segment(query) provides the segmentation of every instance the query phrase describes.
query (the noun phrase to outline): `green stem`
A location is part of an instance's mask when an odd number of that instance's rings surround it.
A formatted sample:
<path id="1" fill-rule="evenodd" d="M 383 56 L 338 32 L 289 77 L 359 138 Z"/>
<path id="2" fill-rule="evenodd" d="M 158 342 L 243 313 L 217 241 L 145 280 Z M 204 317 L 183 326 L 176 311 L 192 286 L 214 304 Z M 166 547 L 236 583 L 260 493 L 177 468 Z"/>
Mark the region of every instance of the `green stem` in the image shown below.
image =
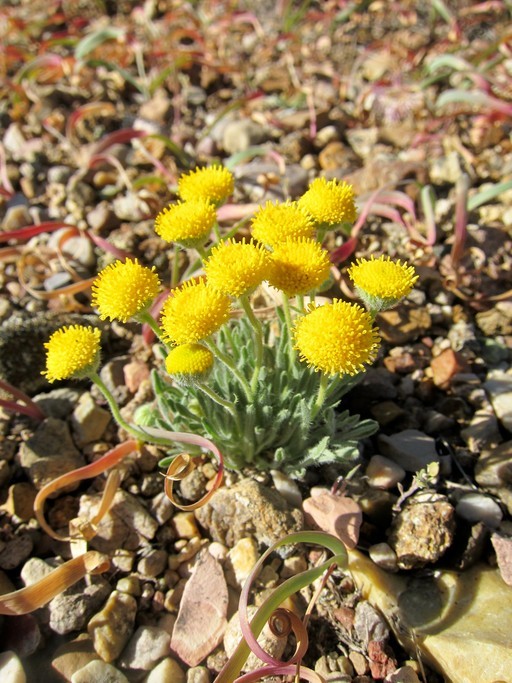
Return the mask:
<path id="1" fill-rule="evenodd" d="M 215 357 L 225 364 L 238 379 L 244 390 L 248 403 L 251 403 L 253 399 L 251 388 L 247 380 L 236 366 L 228 355 L 224 353 L 210 340 L 204 340 L 203 343 L 211 350 Z"/>
<path id="2" fill-rule="evenodd" d="M 99 375 L 94 373 L 89 376 L 89 377 L 99 389 L 105 398 L 113 416 L 118 425 L 136 439 L 143 442 L 150 442 L 158 445 L 169 446 L 174 444 L 166 439 L 151 436 L 147 434 L 142 430 L 138 429 L 127 423 L 121 415 L 119 407 L 111 393 Z"/>
<path id="3" fill-rule="evenodd" d="M 146 323 L 151 329 L 155 334 L 160 341 L 168 348 L 168 347 L 163 340 L 163 331 L 149 312 L 146 310 L 139 313 L 135 318 L 139 322 L 143 324 Z"/>
<path id="4" fill-rule="evenodd" d="M 248 298 L 247 294 L 240 296 L 240 302 L 254 330 L 255 350 L 256 354 L 255 365 L 251 382 L 251 389 L 253 393 L 255 392 L 259 375 L 263 360 L 263 328 L 261 323 L 255 315 Z"/>
<path id="5" fill-rule="evenodd" d="M 293 348 L 293 333 L 292 335 L 293 326 L 289 298 L 283 294 L 283 310 L 285 318 L 285 321 L 288 333 L 289 343 L 288 356 L 289 354 L 289 365 L 291 369 L 295 362 L 295 352 Z"/>
<path id="6" fill-rule="evenodd" d="M 229 411 L 235 419 L 238 419 L 238 414 L 235 407 L 234 403 L 223 398 L 213 389 L 207 385 L 201 382 L 197 382 L 196 386 L 215 402 Z"/>
<path id="7" fill-rule="evenodd" d="M 204 261 L 207 257 L 207 251 L 204 247 L 203 245 L 198 245 L 195 247 L 202 261 Z"/>
<path id="8" fill-rule="evenodd" d="M 327 389 L 329 382 L 330 377 L 326 374 L 322 372 L 320 380 L 317 397 L 312 409 L 311 418 L 312 422 L 315 419 L 322 407 L 326 398 Z"/>
<path id="9" fill-rule="evenodd" d="M 181 249 L 180 249 L 179 245 L 175 244 L 174 247 L 172 263 L 171 270 L 171 284 L 170 282 L 171 289 L 175 288 L 179 282 L 179 257 Z"/>

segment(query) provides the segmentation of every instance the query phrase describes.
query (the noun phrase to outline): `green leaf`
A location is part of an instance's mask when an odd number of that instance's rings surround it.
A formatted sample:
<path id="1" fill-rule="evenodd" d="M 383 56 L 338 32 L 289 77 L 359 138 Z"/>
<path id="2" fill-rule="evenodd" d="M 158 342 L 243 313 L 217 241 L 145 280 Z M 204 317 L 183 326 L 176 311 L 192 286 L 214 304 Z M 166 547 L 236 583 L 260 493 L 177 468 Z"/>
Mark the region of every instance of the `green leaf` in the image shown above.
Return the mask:
<path id="1" fill-rule="evenodd" d="M 125 29 L 113 27 L 108 27 L 102 28 L 87 35 L 86 37 L 79 41 L 75 48 L 74 55 L 77 60 L 81 61 L 98 47 L 104 43 L 113 40 L 117 40 L 124 37 L 126 33 Z"/>

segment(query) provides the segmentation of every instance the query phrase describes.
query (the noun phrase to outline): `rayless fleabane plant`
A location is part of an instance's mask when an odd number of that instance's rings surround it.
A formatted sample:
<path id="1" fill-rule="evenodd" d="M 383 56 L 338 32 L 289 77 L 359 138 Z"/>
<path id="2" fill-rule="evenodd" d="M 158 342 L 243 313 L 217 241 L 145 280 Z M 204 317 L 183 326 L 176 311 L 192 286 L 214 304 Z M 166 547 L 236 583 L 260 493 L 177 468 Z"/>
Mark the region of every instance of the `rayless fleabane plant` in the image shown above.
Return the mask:
<path id="1" fill-rule="evenodd" d="M 213 441 L 223 453 L 227 467 L 238 470 L 248 466 L 260 469 L 278 469 L 293 475 L 302 475 L 306 467 L 350 459 L 357 454 L 358 442 L 375 431 L 375 423 L 338 409 L 341 398 L 352 388 L 377 355 L 380 339 L 374 320 L 377 312 L 394 305 L 410 292 L 417 278 L 412 267 L 385 257 L 358 260 L 347 272 L 365 306 L 336 299 L 323 303 L 315 296 L 330 284 L 330 256 L 321 243 L 326 231 L 352 223 L 357 215 L 352 187 L 342 181 L 316 179 L 296 202 L 266 203 L 253 216 L 250 237 L 239 238 L 233 230 L 223 237 L 216 221 L 216 210 L 234 192 L 234 182 L 231 173 L 219 165 L 183 174 L 178 183 L 179 201 L 163 209 L 154 222 L 157 233 L 177 249 L 188 248 L 191 263 L 199 267 L 189 270 L 184 282 L 172 288 L 162 307 L 159 320 L 155 320 L 148 310 L 162 287 L 154 270 L 131 260 L 118 261 L 105 268 L 94 281 L 92 302 L 102 319 L 148 323 L 161 342 L 161 364 L 152 373 L 155 401 L 139 409 L 134 425 L 125 424 L 113 399 L 97 373 L 100 353 L 98 332 L 92 328 L 72 327 L 57 331 L 47 343 L 47 379 L 52 380 L 89 376 L 104 394 L 117 421 L 135 438 L 170 446 L 163 432 L 197 434 Z M 264 281 L 279 293 L 281 303 L 266 317 L 253 304 L 252 295 Z M 176 455 L 171 450 L 167 465 Z"/>

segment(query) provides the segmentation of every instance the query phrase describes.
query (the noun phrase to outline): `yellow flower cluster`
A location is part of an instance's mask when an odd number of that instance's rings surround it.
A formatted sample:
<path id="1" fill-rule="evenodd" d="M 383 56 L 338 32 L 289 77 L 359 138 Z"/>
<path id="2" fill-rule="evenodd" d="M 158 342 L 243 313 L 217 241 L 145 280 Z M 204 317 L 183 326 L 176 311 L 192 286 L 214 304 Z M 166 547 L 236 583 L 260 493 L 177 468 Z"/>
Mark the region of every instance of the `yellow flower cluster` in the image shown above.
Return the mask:
<path id="1" fill-rule="evenodd" d="M 96 372 L 99 363 L 100 351 L 100 341 L 101 333 L 98 328 L 89 327 L 78 325 L 71 325 L 59 329 L 51 335 L 49 341 L 44 344 L 47 351 L 46 356 L 46 369 L 41 373 L 52 383 L 58 380 L 83 377 Z"/>
<path id="2" fill-rule="evenodd" d="M 213 366 L 214 360 L 213 353 L 207 348 L 201 344 L 197 343 L 187 343 L 175 347 L 169 353 L 166 358 L 165 364 L 167 372 L 171 375 L 175 375 L 179 377 L 185 377 L 189 376 L 199 379 L 205 379 Z"/>
<path id="3" fill-rule="evenodd" d="M 339 181 L 335 179 L 328 181 L 322 177 L 314 180 L 304 194 L 298 201 L 298 206 L 311 216 L 315 222 L 321 225 L 333 226 L 342 223 L 353 223 L 356 218 L 356 210 L 354 192 L 352 186 L 343 181 Z"/>
<path id="4" fill-rule="evenodd" d="M 311 305 L 308 312 L 297 320 L 294 329 L 295 347 L 299 352 L 301 359 L 316 370 L 328 375 L 343 374 L 353 375 L 365 369 L 365 364 L 370 363 L 375 359 L 380 340 L 377 330 L 373 327 L 371 315 L 359 305 L 335 299 L 330 303 L 321 306 Z"/>
<path id="5" fill-rule="evenodd" d="M 165 341 L 174 345 L 193 343 L 207 338 L 215 332 L 229 319 L 230 307 L 231 300 L 227 295 L 217 291 L 208 285 L 203 279 L 199 281 L 187 281 L 178 288 L 174 290 L 164 303 L 162 310 L 161 323 Z"/>
<path id="6" fill-rule="evenodd" d="M 390 306 L 409 294 L 418 278 L 413 267 L 399 260 L 395 262 L 390 260 L 388 256 L 383 255 L 377 259 L 373 256 L 369 259 L 359 259 L 347 271 L 359 294 L 371 304 L 371 299 L 382 302 L 384 306 Z M 382 307 L 382 303 L 376 308 Z"/>
<path id="7" fill-rule="evenodd" d="M 265 245 L 272 247 L 286 239 L 313 238 L 315 226 L 311 217 L 301 209 L 297 202 L 286 201 L 285 203 L 276 203 L 268 202 L 257 210 L 252 220 L 251 231 L 254 238 Z"/>
<path id="8" fill-rule="evenodd" d="M 271 269 L 269 279 L 269 283 L 289 296 L 293 296 L 307 293 L 317 288 L 328 278 L 330 270 L 330 263 L 328 253 L 315 239 L 301 238 L 296 240 L 288 239 L 275 245 L 271 257 Z"/>
<path id="9" fill-rule="evenodd" d="M 234 191 L 234 178 L 231 172 L 227 169 L 219 165 L 212 165 L 214 166 L 194 170 L 187 174 L 182 175 L 179 179 L 178 184 L 178 193 L 182 200 L 187 201 L 201 199 L 205 199 L 217 206 L 225 201 Z"/>
<path id="10" fill-rule="evenodd" d="M 192 247 L 204 244 L 216 222 L 216 213 L 214 205 L 206 198 L 199 197 L 165 207 L 157 216 L 155 220 L 155 232 L 167 242 L 175 242 L 185 247 Z"/>
<path id="11" fill-rule="evenodd" d="M 138 263 L 137 259 L 133 260 L 128 259 L 124 262 L 118 261 L 109 265 L 99 273 L 92 287 L 92 305 L 96 307 L 101 319 L 119 320 L 125 322 L 144 311 L 156 296 L 160 288 L 160 283 L 158 277 L 153 268 L 147 268 Z"/>
<path id="12" fill-rule="evenodd" d="M 234 297 L 238 297 L 250 293 L 267 278 L 269 269 L 269 253 L 263 246 L 251 241 L 247 243 L 243 240 L 238 242 L 231 239 L 212 249 L 210 257 L 204 262 L 204 269 L 209 285 L 218 291 Z"/>

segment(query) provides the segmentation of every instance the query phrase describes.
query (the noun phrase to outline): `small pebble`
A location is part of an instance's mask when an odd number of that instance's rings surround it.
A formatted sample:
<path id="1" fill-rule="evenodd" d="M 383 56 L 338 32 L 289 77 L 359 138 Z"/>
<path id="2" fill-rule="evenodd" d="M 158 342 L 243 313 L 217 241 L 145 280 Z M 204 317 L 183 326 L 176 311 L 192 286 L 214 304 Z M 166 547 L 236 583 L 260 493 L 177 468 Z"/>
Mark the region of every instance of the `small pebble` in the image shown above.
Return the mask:
<path id="1" fill-rule="evenodd" d="M 242 587 L 259 558 L 258 546 L 253 537 L 247 537 L 239 540 L 228 553 L 227 560 L 227 567 L 233 571 L 228 572 L 227 579 L 229 584 L 233 586 L 233 577 L 235 586 Z"/>
<path id="2" fill-rule="evenodd" d="M 187 672 L 186 683 L 210 683 L 211 679 L 210 674 L 207 668 L 203 666 L 191 667 Z"/>
<path id="3" fill-rule="evenodd" d="M 71 683 L 130 683 L 125 675 L 113 666 L 100 660 L 93 660 L 83 668 L 74 673 L 71 677 Z"/>
<path id="4" fill-rule="evenodd" d="M 158 664 L 145 679 L 144 683 L 186 683 L 186 675 L 176 661 L 169 656 Z"/>
<path id="5" fill-rule="evenodd" d="M 180 512 L 175 514 L 172 520 L 172 526 L 178 538 L 185 539 L 191 539 L 195 537 L 199 537 L 200 535 L 193 512 Z"/>
<path id="6" fill-rule="evenodd" d="M 277 470 L 271 470 L 271 474 L 274 485 L 276 489 L 287 502 L 293 507 L 300 508 L 302 504 L 302 496 L 299 488 L 296 482 L 288 476 Z"/>
<path id="7" fill-rule="evenodd" d="M 102 610 L 92 617 L 88 625 L 88 632 L 93 641 L 94 647 L 99 656 L 106 662 L 111 662 L 119 656 L 131 636 L 137 610 L 137 601 L 130 595 L 117 591 L 113 591 Z"/>
<path id="8" fill-rule="evenodd" d="M 0 654 L 0 680 L 4 683 L 26 683 L 27 679 L 22 663 L 17 654 L 11 651 L 6 651 L 1 653 Z"/>
<path id="9" fill-rule="evenodd" d="M 369 556 L 375 564 L 385 570 L 385 571 L 394 572 L 398 571 L 397 556 L 393 549 L 386 543 L 383 542 L 372 545 L 369 549 Z"/>
<path id="10" fill-rule="evenodd" d="M 406 474 L 405 470 L 399 465 L 386 457 L 378 455 L 374 455 L 370 460 L 366 470 L 369 485 L 375 488 L 386 489 L 390 489 L 394 487 L 405 478 Z"/>
<path id="11" fill-rule="evenodd" d="M 503 516 L 501 508 L 491 497 L 478 493 L 469 493 L 460 498 L 455 508 L 457 515 L 462 518 L 470 522 L 482 522 L 492 528 L 497 528 L 501 523 Z"/>

